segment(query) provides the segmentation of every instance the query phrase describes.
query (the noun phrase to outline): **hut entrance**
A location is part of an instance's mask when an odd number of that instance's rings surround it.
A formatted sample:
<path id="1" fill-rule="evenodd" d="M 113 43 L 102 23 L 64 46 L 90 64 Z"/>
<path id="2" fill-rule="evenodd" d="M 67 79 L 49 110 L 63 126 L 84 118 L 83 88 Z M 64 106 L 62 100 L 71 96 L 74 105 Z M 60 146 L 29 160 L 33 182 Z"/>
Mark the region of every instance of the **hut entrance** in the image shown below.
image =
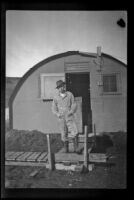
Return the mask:
<path id="1" fill-rule="evenodd" d="M 87 73 L 66 73 L 66 89 L 71 92 L 73 93 L 74 97 L 82 97 L 82 126 L 83 124 L 82 131 L 84 134 L 84 126 L 87 125 L 88 125 L 89 129 L 88 132 L 92 132 L 92 115 L 91 111 L 90 94 L 90 74 L 89 72 Z"/>

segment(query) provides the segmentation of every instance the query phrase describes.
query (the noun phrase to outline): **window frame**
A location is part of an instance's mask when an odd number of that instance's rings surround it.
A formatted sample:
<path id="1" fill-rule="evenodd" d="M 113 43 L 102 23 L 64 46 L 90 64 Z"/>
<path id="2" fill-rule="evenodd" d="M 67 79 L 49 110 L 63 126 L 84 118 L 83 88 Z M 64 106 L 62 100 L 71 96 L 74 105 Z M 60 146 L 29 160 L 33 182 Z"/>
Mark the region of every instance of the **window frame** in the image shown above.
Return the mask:
<path id="1" fill-rule="evenodd" d="M 40 76 L 40 99 L 43 100 L 52 100 L 52 98 L 47 97 L 45 94 L 45 77 L 60 77 L 62 78 L 60 79 L 65 81 L 65 73 L 41 73 Z M 55 86 L 56 88 L 56 85 Z"/>
<path id="2" fill-rule="evenodd" d="M 121 83 L 122 82 L 121 79 L 121 72 L 112 72 L 108 73 L 110 72 L 104 72 L 106 73 L 102 73 L 101 77 L 102 83 L 102 95 L 118 95 L 122 94 Z M 113 76 L 111 75 L 116 75 L 116 81 L 117 91 L 116 92 L 110 91 L 112 92 L 105 92 L 104 89 L 103 80 L 103 76 Z"/>

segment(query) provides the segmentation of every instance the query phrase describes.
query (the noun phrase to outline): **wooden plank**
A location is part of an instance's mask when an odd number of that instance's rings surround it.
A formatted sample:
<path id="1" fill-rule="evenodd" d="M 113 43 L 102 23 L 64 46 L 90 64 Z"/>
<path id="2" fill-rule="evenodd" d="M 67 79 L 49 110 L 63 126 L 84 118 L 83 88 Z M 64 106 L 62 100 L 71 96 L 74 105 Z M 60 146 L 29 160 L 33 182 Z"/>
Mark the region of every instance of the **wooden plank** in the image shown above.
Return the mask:
<path id="1" fill-rule="evenodd" d="M 90 157 L 89 155 L 89 161 L 92 162 L 99 162 L 97 163 L 102 162 L 107 162 L 107 158 L 97 158 L 97 159 L 93 157 Z"/>
<path id="2" fill-rule="evenodd" d="M 14 151 L 9 151 L 5 153 L 5 158 L 7 158 L 11 155 L 14 154 Z"/>
<path id="3" fill-rule="evenodd" d="M 93 163 L 107 163 L 107 159 L 96 159 L 90 158 L 90 162 Z"/>
<path id="4" fill-rule="evenodd" d="M 73 164 L 69 166 L 63 165 L 65 164 L 58 163 L 56 165 L 55 163 L 55 168 L 58 170 L 65 170 L 70 171 L 68 170 L 74 171 L 81 172 L 83 167 L 83 165 L 79 165 Z M 89 164 L 88 167 L 89 171 L 92 171 L 94 166 L 94 164 Z"/>
<path id="5" fill-rule="evenodd" d="M 8 166 L 33 166 L 31 167 L 35 166 L 39 167 L 37 166 L 42 167 L 47 167 L 48 169 L 48 163 L 44 163 L 43 161 L 43 163 L 37 162 L 28 162 L 22 161 L 24 162 L 16 161 L 18 162 L 14 161 L 5 161 L 5 165 Z"/>
<path id="6" fill-rule="evenodd" d="M 90 157 L 94 158 L 95 159 L 101 159 L 108 158 L 108 155 L 107 155 L 103 153 L 90 153 Z"/>
<path id="7" fill-rule="evenodd" d="M 55 165 L 55 169 L 60 170 L 65 170 L 70 171 L 68 170 L 75 171 L 75 169 L 76 165 L 72 165 L 68 166 L 60 163 L 56 163 Z"/>
<path id="8" fill-rule="evenodd" d="M 47 138 L 48 150 L 48 159 L 50 170 L 54 170 L 55 168 L 55 161 L 54 154 L 52 154 L 51 149 L 50 139 L 50 135 L 48 134 L 47 134 Z"/>
<path id="9" fill-rule="evenodd" d="M 37 159 L 37 161 L 41 162 L 44 161 L 47 155 L 47 152 L 45 152 L 41 153 L 41 154 Z"/>
<path id="10" fill-rule="evenodd" d="M 31 155 L 33 152 L 25 152 L 25 153 L 19 156 L 16 160 L 19 161 L 25 161 L 27 157 Z"/>
<path id="11" fill-rule="evenodd" d="M 48 154 L 43 158 L 42 158 L 40 162 L 47 162 L 48 160 Z"/>
<path id="12" fill-rule="evenodd" d="M 6 160 L 15 160 L 18 156 L 23 154 L 25 152 L 14 152 L 14 153 L 7 157 Z"/>
<path id="13" fill-rule="evenodd" d="M 106 162 L 108 158 L 108 155 L 107 155 L 103 153 L 89 153 L 89 161 L 92 162 Z"/>
<path id="14" fill-rule="evenodd" d="M 83 161 L 83 155 L 81 155 L 74 153 L 55 153 L 55 162 L 62 162 L 67 161 L 74 162 Z"/>
<path id="15" fill-rule="evenodd" d="M 41 153 L 42 152 L 34 152 L 25 160 L 30 161 L 36 161 L 36 160 L 39 156 Z"/>
<path id="16" fill-rule="evenodd" d="M 86 125 L 84 128 L 85 136 L 85 137 L 84 141 L 85 139 L 84 144 L 84 165 L 87 169 L 88 165 L 88 144 L 87 140 L 88 136 L 87 133 L 88 135 L 87 131 L 88 127 Z"/>
<path id="17" fill-rule="evenodd" d="M 76 123 L 77 128 L 79 133 L 82 133 L 82 126 L 83 128 L 82 119 L 82 97 L 75 97 L 75 101 L 77 105 L 77 109 L 74 115 L 74 119 Z"/>
<path id="18" fill-rule="evenodd" d="M 83 162 L 84 160 L 84 156 L 82 155 L 77 154 L 73 153 L 67 153 L 69 154 L 65 153 L 56 153 L 55 156 L 55 162 L 57 163 L 64 162 L 68 162 L 66 161 L 73 163 Z M 86 163 L 93 162 L 106 162 L 108 157 L 104 155 L 100 155 L 100 156 L 89 154 L 88 157 L 88 162 Z"/>
<path id="19" fill-rule="evenodd" d="M 31 172 L 29 176 L 32 177 L 36 176 L 39 172 L 39 170 L 33 170 L 35 171 Z"/>

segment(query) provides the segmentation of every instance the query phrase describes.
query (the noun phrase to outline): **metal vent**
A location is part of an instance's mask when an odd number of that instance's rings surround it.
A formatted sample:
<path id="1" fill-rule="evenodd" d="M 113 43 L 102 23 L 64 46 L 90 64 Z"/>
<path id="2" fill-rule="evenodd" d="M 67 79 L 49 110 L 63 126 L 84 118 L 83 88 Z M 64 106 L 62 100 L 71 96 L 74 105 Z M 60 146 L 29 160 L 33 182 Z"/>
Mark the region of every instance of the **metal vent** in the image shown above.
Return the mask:
<path id="1" fill-rule="evenodd" d="M 76 62 L 74 63 L 65 63 L 65 71 L 66 73 L 77 72 L 89 72 L 89 63 L 88 62 L 84 62 L 80 63 L 81 62 Z"/>

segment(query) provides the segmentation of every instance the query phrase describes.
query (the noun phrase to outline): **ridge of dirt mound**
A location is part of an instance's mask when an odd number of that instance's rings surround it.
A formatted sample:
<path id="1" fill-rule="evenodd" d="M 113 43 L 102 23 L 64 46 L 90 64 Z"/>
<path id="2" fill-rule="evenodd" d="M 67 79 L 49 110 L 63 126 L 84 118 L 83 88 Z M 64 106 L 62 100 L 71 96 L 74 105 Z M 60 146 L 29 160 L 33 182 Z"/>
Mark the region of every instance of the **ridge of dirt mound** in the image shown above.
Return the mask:
<path id="1" fill-rule="evenodd" d="M 5 150 L 8 151 L 31 151 L 40 152 L 47 151 L 47 139 L 46 135 L 40 132 L 36 131 L 25 131 L 11 130 L 6 133 L 5 146 Z M 57 152 L 62 147 L 62 143 L 60 134 L 52 134 L 50 137 L 51 147 L 52 145 L 52 150 L 53 152 Z"/>

